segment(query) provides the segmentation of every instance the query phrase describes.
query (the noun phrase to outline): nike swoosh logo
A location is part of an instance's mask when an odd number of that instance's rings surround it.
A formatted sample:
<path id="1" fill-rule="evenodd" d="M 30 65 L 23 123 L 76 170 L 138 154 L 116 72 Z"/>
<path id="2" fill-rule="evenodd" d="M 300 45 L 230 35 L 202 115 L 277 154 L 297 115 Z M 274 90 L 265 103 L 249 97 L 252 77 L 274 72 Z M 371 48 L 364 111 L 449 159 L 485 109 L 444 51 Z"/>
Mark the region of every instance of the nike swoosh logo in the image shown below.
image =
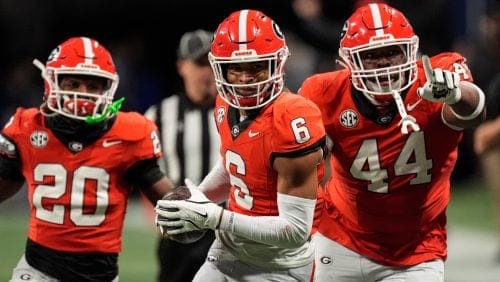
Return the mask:
<path id="1" fill-rule="evenodd" d="M 122 141 L 120 140 L 114 141 L 104 140 L 102 144 L 103 147 L 105 148 L 109 147 L 122 143 Z"/>
<path id="2" fill-rule="evenodd" d="M 256 136 L 260 134 L 260 132 L 252 132 L 252 130 L 250 130 L 248 134 L 249 138 L 250 136 L 251 138 Z"/>
<path id="3" fill-rule="evenodd" d="M 418 101 L 412 104 L 409 104 L 408 102 L 407 107 L 407 111 L 409 112 L 415 109 L 415 108 L 422 100 L 423 99 L 419 99 Z"/>
<path id="4" fill-rule="evenodd" d="M 194 212 L 207 219 L 208 215 L 205 209 L 197 206 L 194 206 L 192 209 Z M 202 204 L 211 203 L 208 201 L 200 202 L 194 201 L 187 199 L 186 202 L 189 202 L 198 204 Z"/>
<path id="5" fill-rule="evenodd" d="M 197 212 L 199 215 L 205 218 L 209 217 L 208 216 L 206 212 L 203 213 Z"/>

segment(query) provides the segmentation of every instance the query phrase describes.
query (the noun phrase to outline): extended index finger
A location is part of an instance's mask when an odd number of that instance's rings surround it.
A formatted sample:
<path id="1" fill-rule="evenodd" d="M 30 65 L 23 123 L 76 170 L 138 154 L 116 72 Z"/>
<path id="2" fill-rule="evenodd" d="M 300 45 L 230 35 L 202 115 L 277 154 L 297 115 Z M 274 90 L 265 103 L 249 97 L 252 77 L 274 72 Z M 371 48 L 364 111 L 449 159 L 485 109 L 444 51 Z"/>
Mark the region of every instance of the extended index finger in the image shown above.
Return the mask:
<path id="1" fill-rule="evenodd" d="M 435 82 L 435 78 L 434 78 L 432 65 L 431 65 L 429 57 L 427 55 L 423 55 L 422 57 L 422 61 L 425 74 L 427 81 L 434 82 Z"/>

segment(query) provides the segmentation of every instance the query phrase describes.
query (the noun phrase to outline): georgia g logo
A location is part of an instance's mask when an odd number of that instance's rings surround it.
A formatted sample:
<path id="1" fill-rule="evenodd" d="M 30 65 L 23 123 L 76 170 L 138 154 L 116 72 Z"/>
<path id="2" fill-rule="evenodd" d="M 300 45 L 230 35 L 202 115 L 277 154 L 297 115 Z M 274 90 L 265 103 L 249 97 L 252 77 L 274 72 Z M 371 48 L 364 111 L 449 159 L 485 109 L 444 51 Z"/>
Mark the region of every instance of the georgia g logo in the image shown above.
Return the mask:
<path id="1" fill-rule="evenodd" d="M 282 38 L 280 39 L 284 39 L 284 36 L 281 30 L 277 24 L 273 21 L 273 24 L 272 24 L 274 32 L 276 33 L 277 37 Z"/>
<path id="2" fill-rule="evenodd" d="M 24 273 L 19 276 L 19 277 L 21 280 L 28 281 L 32 280 L 32 276 L 28 273 Z"/>
<path id="3" fill-rule="evenodd" d="M 51 51 L 51 52 L 47 60 L 47 62 L 55 61 L 59 57 L 61 50 L 60 46 L 57 47 Z"/>
<path id="4" fill-rule="evenodd" d="M 346 20 L 342 28 L 340 35 L 340 39 L 342 39 L 346 36 L 349 24 L 350 23 Z"/>
<path id="5" fill-rule="evenodd" d="M 324 265 L 329 265 L 333 263 L 333 258 L 329 256 L 324 256 L 320 258 L 320 262 Z"/>

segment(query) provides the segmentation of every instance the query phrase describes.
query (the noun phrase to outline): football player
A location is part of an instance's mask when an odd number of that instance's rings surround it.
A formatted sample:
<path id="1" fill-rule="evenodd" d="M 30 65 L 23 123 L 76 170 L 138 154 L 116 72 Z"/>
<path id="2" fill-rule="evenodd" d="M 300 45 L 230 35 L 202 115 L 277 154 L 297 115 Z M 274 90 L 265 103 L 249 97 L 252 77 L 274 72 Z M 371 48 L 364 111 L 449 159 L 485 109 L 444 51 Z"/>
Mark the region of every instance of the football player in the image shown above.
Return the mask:
<path id="1" fill-rule="evenodd" d="M 121 236 L 128 197 L 134 188 L 140 189 L 153 204 L 172 188 L 172 184 L 159 169 L 156 161 L 162 154 L 155 124 L 138 113 L 119 111 L 123 99 L 113 101 L 119 79 L 111 55 L 100 43 L 93 39 L 84 37 L 75 37 L 67 40 L 52 51 L 45 65 L 34 59 L 34 64 L 41 69 L 41 74 L 45 82 L 44 101 L 39 108 L 19 108 L 0 133 L 0 203 L 14 195 L 26 181 L 30 212 L 28 235 L 25 252 L 14 269 L 11 281 L 118 281 L 118 254 L 121 250 Z"/>
<path id="2" fill-rule="evenodd" d="M 167 228 L 169 234 L 176 234 L 196 229 L 216 229 L 216 239 L 208 253 L 206 262 L 196 274 L 194 281 L 262 281 L 272 279 L 278 281 L 308 281 L 311 275 L 313 260 L 313 249 L 310 238 L 316 203 L 318 184 L 325 141 L 325 133 L 318 108 L 311 102 L 286 90 L 284 83 L 284 69 L 289 53 L 284 37 L 276 23 L 262 12 L 254 10 L 240 10 L 229 15 L 218 27 L 213 41 L 209 58 L 215 77 L 219 95 L 214 110 L 214 118 L 221 140 L 221 161 L 204 179 L 198 188 L 187 181 L 194 193 L 199 189 L 206 194 L 208 200 L 201 193 L 197 201 L 158 201 L 156 212 L 170 221 L 164 220 L 158 222 Z M 216 205 L 228 198 L 228 210 Z"/>
<path id="3" fill-rule="evenodd" d="M 447 256 L 446 239 L 446 208 L 450 199 L 450 177 L 457 158 L 457 147 L 462 137 L 462 129 L 478 125 L 485 117 L 484 94 L 472 81 L 472 76 L 461 54 L 447 52 L 417 60 L 418 40 L 410 24 L 401 12 L 385 4 L 370 3 L 357 9 L 345 23 L 341 39 L 339 53 L 346 67 L 342 70 L 314 75 L 305 80 L 298 94 L 314 101 L 320 108 L 328 137 L 334 142 L 331 152 L 331 175 L 325 186 L 325 208 L 315 237 L 315 281 L 444 281 L 444 262 Z"/>

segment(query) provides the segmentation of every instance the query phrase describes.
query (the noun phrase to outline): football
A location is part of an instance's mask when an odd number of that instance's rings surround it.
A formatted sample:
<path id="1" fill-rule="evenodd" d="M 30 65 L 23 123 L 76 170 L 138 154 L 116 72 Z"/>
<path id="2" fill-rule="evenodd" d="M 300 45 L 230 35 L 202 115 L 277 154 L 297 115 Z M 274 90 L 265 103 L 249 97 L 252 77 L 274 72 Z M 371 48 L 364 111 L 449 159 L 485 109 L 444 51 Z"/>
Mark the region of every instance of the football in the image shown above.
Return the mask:
<path id="1" fill-rule="evenodd" d="M 207 230 L 197 230 L 175 235 L 168 235 L 164 229 L 160 225 L 160 230 L 163 237 L 174 241 L 183 244 L 188 244 L 193 243 L 199 240 L 206 234 Z M 162 199 L 165 200 L 185 200 L 190 198 L 191 194 L 188 187 L 182 185 L 175 188 L 170 192 L 165 195 Z M 165 219 L 162 216 L 158 215 L 158 220 Z"/>

